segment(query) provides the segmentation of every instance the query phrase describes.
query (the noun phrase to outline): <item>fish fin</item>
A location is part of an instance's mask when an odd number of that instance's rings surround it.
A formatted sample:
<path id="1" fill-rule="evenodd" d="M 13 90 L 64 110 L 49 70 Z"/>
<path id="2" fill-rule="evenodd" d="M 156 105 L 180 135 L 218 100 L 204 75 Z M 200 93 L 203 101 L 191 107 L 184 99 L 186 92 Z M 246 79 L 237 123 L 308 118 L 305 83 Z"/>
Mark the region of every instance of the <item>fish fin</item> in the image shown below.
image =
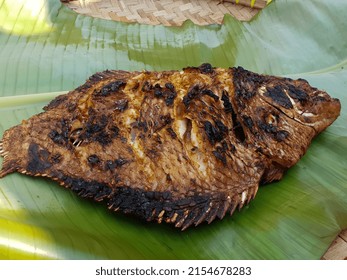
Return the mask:
<path id="1" fill-rule="evenodd" d="M 12 160 L 9 159 L 9 152 L 4 149 L 4 145 L 3 141 L 0 141 L 0 156 L 4 157 L 3 158 L 2 168 L 0 171 L 0 178 L 2 178 L 9 174 L 14 172 L 17 171 L 18 164 L 17 166 L 16 161 Z"/>
<path id="2" fill-rule="evenodd" d="M 18 170 L 18 166 L 15 161 L 8 160 L 6 156 L 5 155 L 2 165 L 2 169 L 0 171 L 0 178 L 2 178 L 9 174 L 14 172 Z"/>
<path id="3" fill-rule="evenodd" d="M 87 81 L 86 80 L 86 84 L 90 84 L 91 83 L 93 84 L 100 81 L 109 79 L 118 80 L 126 80 L 130 78 L 128 77 L 132 77 L 137 74 L 139 74 L 142 72 L 131 72 L 120 70 L 104 70 L 106 71 L 98 72 L 89 77 Z"/>

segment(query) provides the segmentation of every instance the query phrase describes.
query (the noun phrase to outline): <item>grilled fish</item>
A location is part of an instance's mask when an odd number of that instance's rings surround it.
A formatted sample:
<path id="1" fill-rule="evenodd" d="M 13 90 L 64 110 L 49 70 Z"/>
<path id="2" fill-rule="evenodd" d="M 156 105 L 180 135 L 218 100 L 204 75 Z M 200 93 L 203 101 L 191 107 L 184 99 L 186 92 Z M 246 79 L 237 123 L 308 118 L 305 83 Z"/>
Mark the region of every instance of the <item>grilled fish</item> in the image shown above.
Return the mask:
<path id="1" fill-rule="evenodd" d="M 172 223 L 183 230 L 190 226 L 213 221 L 216 217 L 220 218 L 241 208 L 255 197 L 259 185 L 281 179 L 286 170 L 297 163 L 304 154 L 313 138 L 331 124 L 340 114 L 340 101 L 330 97 L 327 93 L 310 86 L 307 81 L 257 74 L 239 67 L 226 69 L 216 68 L 207 63 L 197 67 L 189 67 L 179 71 L 148 72 L 106 71 L 94 74 L 80 87 L 51 101 L 42 112 L 5 131 L 0 146 L 0 153 L 4 158 L 0 177 L 16 171 L 24 174 L 51 178 L 81 197 L 104 203 L 111 210 L 127 213 L 152 221 Z"/>

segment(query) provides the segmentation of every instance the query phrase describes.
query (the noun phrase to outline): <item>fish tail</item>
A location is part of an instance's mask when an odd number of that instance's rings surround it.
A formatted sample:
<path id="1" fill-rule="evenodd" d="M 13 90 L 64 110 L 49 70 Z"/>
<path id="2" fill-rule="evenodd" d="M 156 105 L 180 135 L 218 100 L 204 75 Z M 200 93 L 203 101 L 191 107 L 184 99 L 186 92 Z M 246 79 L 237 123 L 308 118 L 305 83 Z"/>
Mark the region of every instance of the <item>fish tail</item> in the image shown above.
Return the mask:
<path id="1" fill-rule="evenodd" d="M 2 156 L 3 157 L 2 168 L 0 171 L 0 179 L 8 174 L 15 172 L 17 170 L 17 166 L 13 160 L 11 161 L 9 158 L 9 152 L 5 150 L 3 141 L 0 141 L 0 156 Z"/>

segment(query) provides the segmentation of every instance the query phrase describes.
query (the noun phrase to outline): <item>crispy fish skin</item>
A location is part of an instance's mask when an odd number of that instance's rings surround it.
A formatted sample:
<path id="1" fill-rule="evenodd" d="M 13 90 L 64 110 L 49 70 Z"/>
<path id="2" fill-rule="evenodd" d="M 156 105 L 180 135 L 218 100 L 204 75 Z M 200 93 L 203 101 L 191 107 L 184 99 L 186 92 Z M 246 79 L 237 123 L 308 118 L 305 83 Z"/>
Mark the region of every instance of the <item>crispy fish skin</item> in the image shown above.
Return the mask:
<path id="1" fill-rule="evenodd" d="M 203 64 L 199 67 L 189 67 L 180 71 L 146 72 L 108 71 L 94 74 L 85 84 L 65 95 L 58 96 L 45 107 L 43 112 L 4 132 L 0 147 L 0 153 L 4 158 L 0 177 L 16 171 L 27 175 L 49 177 L 82 197 L 105 203 L 110 210 L 133 214 L 149 221 L 173 223 L 182 230 L 205 221 L 210 222 L 242 207 L 255 197 L 259 185 L 281 179 L 285 171 L 296 163 L 304 154 L 313 138 L 327 127 L 340 115 L 340 100 L 332 98 L 325 92 L 310 86 L 307 81 L 255 74 L 240 67 L 226 69 L 214 68 L 209 64 Z"/>

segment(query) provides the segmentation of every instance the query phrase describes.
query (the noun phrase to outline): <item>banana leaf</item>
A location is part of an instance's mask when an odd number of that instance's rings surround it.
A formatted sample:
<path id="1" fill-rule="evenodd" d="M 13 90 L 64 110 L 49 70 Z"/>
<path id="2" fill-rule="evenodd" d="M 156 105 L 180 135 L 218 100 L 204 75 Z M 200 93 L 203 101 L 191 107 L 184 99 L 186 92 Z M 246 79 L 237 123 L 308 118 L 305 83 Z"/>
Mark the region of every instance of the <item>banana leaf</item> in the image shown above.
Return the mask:
<path id="1" fill-rule="evenodd" d="M 48 180 L 13 174 L 0 180 L 0 258 L 5 259 L 319 259 L 341 229 L 347 227 L 347 78 L 347 2 L 343 0 L 328 1 L 300 0 L 274 0 L 250 23 L 242 23 L 227 15 L 223 25 L 197 26 L 188 21 L 181 27 L 152 26 L 114 22 L 78 15 L 55 0 L 0 0 L 0 136 L 4 130 L 37 113 L 59 92 L 71 90 L 84 82 L 89 75 L 106 69 L 149 70 L 179 69 L 189 65 L 194 66 L 210 61 L 214 66 L 227 67 L 239 65 L 256 72 L 306 79 L 314 86 L 325 90 L 342 101 L 342 112 L 338 120 L 315 139 L 304 157 L 286 173 L 282 180 L 260 188 L 255 200 L 231 217 L 182 232 L 169 225 L 148 223 L 120 214 L 109 213 L 103 206 L 78 198 L 69 191 Z"/>

